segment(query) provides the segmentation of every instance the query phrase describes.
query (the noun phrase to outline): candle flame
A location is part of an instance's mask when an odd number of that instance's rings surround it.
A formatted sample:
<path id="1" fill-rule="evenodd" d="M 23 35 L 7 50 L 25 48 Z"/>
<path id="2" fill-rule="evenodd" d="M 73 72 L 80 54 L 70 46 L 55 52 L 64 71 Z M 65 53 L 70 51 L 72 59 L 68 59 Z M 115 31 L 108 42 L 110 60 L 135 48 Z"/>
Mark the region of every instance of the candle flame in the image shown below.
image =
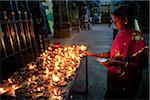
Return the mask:
<path id="1" fill-rule="evenodd" d="M 33 64 L 29 65 L 29 69 L 31 70 L 35 68 L 37 66 L 35 65 L 31 65 Z"/>
<path id="2" fill-rule="evenodd" d="M 19 86 L 17 85 L 12 85 L 12 88 L 15 90 L 19 88 Z"/>
<path id="3" fill-rule="evenodd" d="M 41 87 L 39 87 L 38 86 L 37 91 L 41 91 Z"/>
<path id="4" fill-rule="evenodd" d="M 9 77 L 8 81 L 9 83 L 13 83 L 11 79 Z"/>
<path id="5" fill-rule="evenodd" d="M 87 47 L 83 45 L 79 46 L 72 45 L 74 46 L 66 46 L 58 48 L 48 47 L 48 50 L 44 50 L 46 51 L 42 53 L 41 52 L 40 57 L 39 56 L 36 60 L 36 62 L 33 62 L 29 64 L 25 68 L 21 70 L 22 72 L 20 73 L 27 73 L 21 76 L 19 72 L 17 73 L 19 74 L 13 74 L 16 75 L 12 77 L 5 81 L 4 82 L 5 85 L 2 87 L 0 87 L 0 94 L 6 93 L 7 95 L 16 96 L 15 94 L 15 90 L 19 89 L 21 87 L 26 87 L 26 85 L 28 89 L 23 90 L 26 92 L 30 91 L 29 97 L 30 96 L 35 99 L 38 99 L 39 96 L 45 96 L 50 98 L 48 99 L 57 100 L 62 100 L 63 98 L 61 94 L 65 93 L 68 91 L 60 88 L 61 87 L 67 86 L 67 83 L 72 80 L 75 74 L 76 74 L 76 70 L 78 69 L 81 59 L 84 55 L 84 51 L 87 50 Z M 25 82 L 23 82 L 25 76 L 23 76 L 25 75 L 29 78 L 25 79 Z M 20 79 L 22 81 L 19 83 Z M 67 87 L 64 88 L 67 89 Z M 18 84 L 13 84 L 16 83 Z M 21 85 L 16 85 L 19 84 Z"/>
<path id="6" fill-rule="evenodd" d="M 52 74 L 52 78 L 54 82 L 58 82 L 59 81 L 59 77 L 54 74 Z"/>
<path id="7" fill-rule="evenodd" d="M 83 45 L 82 46 L 81 44 L 80 49 L 83 51 L 87 50 L 87 47 Z"/>
<path id="8" fill-rule="evenodd" d="M 2 94 L 6 92 L 4 89 L 5 88 L 0 87 L 0 94 Z"/>

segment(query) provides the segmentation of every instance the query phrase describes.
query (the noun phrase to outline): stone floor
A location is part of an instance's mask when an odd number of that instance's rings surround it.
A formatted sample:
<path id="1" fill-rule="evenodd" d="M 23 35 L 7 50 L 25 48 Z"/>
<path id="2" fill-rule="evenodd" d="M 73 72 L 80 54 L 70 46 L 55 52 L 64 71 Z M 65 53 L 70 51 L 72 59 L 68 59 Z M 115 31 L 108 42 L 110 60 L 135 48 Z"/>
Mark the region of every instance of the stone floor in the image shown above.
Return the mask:
<path id="1" fill-rule="evenodd" d="M 82 44 L 87 46 L 89 51 L 96 53 L 105 52 L 109 51 L 110 48 L 112 43 L 112 29 L 108 27 L 109 26 L 104 24 L 102 25 L 95 25 L 89 30 L 83 30 L 85 31 L 71 33 L 71 38 L 61 39 L 54 39 L 52 36 L 48 37 L 48 39 L 51 43 L 58 42 L 62 43 L 64 45 L 71 45 L 75 44 L 76 45 L 80 45 Z M 72 92 L 71 98 L 77 100 L 103 100 L 104 94 L 105 96 L 107 81 L 107 72 L 106 68 L 99 64 L 99 62 L 93 57 L 88 57 L 88 90 L 89 90 L 87 94 L 83 94 L 75 92 Z M 85 91 L 85 79 L 86 81 L 85 74 L 85 67 L 84 60 L 80 67 L 78 74 L 72 88 L 73 91 Z M 148 68 L 143 71 L 144 73 L 143 78 L 138 96 L 136 97 L 139 98 L 143 99 L 141 98 L 147 97 L 148 99 L 148 83 L 149 85 L 148 78 Z M 145 35 L 145 36 L 148 41 L 148 34 Z"/>

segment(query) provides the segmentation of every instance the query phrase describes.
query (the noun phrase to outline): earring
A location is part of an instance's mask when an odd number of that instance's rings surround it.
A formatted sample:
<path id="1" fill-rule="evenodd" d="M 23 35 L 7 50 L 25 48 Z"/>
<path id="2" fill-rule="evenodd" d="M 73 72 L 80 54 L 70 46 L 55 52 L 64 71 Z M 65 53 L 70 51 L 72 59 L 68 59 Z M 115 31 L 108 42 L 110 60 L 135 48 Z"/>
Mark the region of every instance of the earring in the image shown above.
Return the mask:
<path id="1" fill-rule="evenodd" d="M 124 23 L 127 24 L 127 22 Z"/>

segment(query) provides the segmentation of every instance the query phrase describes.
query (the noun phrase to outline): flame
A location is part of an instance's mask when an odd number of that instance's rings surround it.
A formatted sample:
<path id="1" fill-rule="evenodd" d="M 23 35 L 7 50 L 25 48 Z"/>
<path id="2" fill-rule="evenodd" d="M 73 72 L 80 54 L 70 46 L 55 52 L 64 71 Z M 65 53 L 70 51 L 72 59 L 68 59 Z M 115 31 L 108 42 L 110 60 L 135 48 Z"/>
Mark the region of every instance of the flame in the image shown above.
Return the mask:
<path id="1" fill-rule="evenodd" d="M 57 91 L 58 90 L 54 89 L 54 95 L 57 95 Z"/>
<path id="2" fill-rule="evenodd" d="M 31 79 L 29 77 L 28 81 L 31 82 Z"/>
<path id="3" fill-rule="evenodd" d="M 82 46 L 81 44 L 80 49 L 83 51 L 87 50 L 87 47 L 83 45 Z"/>
<path id="4" fill-rule="evenodd" d="M 47 54 L 44 52 L 43 55 L 44 56 Z"/>
<path id="5" fill-rule="evenodd" d="M 12 88 L 15 90 L 19 88 L 21 86 L 16 85 L 12 85 Z"/>
<path id="6" fill-rule="evenodd" d="M 52 95 L 50 99 L 51 100 L 62 100 L 64 99 L 60 96 L 58 96 Z"/>
<path id="7" fill-rule="evenodd" d="M 61 94 L 67 92 L 67 90 L 61 90 L 58 88 L 62 86 L 66 86 L 65 89 L 67 89 L 67 83 L 73 79 L 72 77 L 75 75 L 76 71 L 79 66 L 81 59 L 84 55 L 84 51 L 87 50 L 87 47 L 83 45 L 79 46 L 78 46 L 72 45 L 74 46 L 66 46 L 58 48 L 53 49 L 52 47 L 48 47 L 48 50 L 46 50 L 36 59 L 36 63 L 34 62 L 33 64 L 33 62 L 29 64 L 22 70 L 20 71 L 24 71 L 21 73 L 27 73 L 22 76 L 21 76 L 18 71 L 18 74 L 12 77 L 5 81 L 4 80 L 4 84 L 7 84 L 0 87 L 0 94 L 6 93 L 7 95 L 16 96 L 15 94 L 15 90 L 20 89 L 18 88 L 28 86 L 26 87 L 29 88 L 24 91 L 26 92 L 30 91 L 30 96 L 35 99 L 36 99 L 40 96 L 46 96 L 50 98 L 48 99 L 54 100 L 54 99 L 58 100 L 62 100 L 63 98 Z M 24 83 L 23 80 L 26 74 L 27 76 L 27 80 L 26 78 Z M 21 85 L 17 85 L 13 83 L 16 83 Z M 35 92 L 37 91 L 42 91 L 40 92 Z M 56 86 L 57 88 L 53 87 Z M 47 91 L 48 93 L 44 92 Z M 71 77 L 71 78 L 68 77 L 72 76 Z M 19 80 L 18 78 L 19 76 Z M 20 84 L 19 82 L 20 80 Z"/>
<path id="8" fill-rule="evenodd" d="M 74 59 L 75 59 L 75 54 L 71 54 L 71 58 Z"/>
<path id="9" fill-rule="evenodd" d="M 49 74 L 49 70 L 50 69 L 46 68 L 46 72 L 44 73 Z"/>
<path id="10" fill-rule="evenodd" d="M 9 83 L 13 83 L 11 79 L 9 77 L 8 81 Z"/>
<path id="11" fill-rule="evenodd" d="M 47 51 L 49 50 L 45 50 L 45 53 L 49 52 Z"/>
<path id="12" fill-rule="evenodd" d="M 55 62 L 55 69 L 59 69 L 57 70 L 61 69 L 59 67 L 59 63 L 57 62 Z"/>
<path id="13" fill-rule="evenodd" d="M 5 91 L 3 87 L 0 87 L 0 94 L 2 94 L 6 92 L 6 89 Z"/>
<path id="14" fill-rule="evenodd" d="M 8 89 L 8 93 L 7 94 L 11 96 L 15 96 L 14 97 L 16 96 L 15 91 L 16 90 L 20 88 L 21 87 L 17 85 L 13 85 L 9 88 Z"/>
<path id="15" fill-rule="evenodd" d="M 47 58 L 43 58 L 44 62 L 46 59 Z"/>
<path id="16" fill-rule="evenodd" d="M 37 66 L 35 65 L 34 65 L 30 64 L 29 67 L 30 70 L 32 70 Z"/>
<path id="17" fill-rule="evenodd" d="M 48 68 L 46 68 L 45 73 L 46 75 L 43 77 L 48 78 L 49 74 L 50 73 Z"/>
<path id="18" fill-rule="evenodd" d="M 69 71 L 66 73 L 68 79 L 69 75 L 70 77 L 72 73 Z"/>
<path id="19" fill-rule="evenodd" d="M 41 91 L 42 90 L 40 86 L 39 88 L 38 86 L 37 91 Z"/>
<path id="20" fill-rule="evenodd" d="M 51 60 L 51 57 L 50 56 L 46 57 L 50 60 Z"/>
<path id="21" fill-rule="evenodd" d="M 36 80 L 37 78 L 34 76 L 32 76 L 32 80 Z M 30 81 L 31 81 L 31 80 L 30 79 Z"/>
<path id="22" fill-rule="evenodd" d="M 59 77 L 54 74 L 52 74 L 52 78 L 54 82 L 58 82 L 60 80 Z"/>
<path id="23" fill-rule="evenodd" d="M 12 90 L 7 93 L 7 94 L 11 96 L 16 97 L 15 90 Z"/>
<path id="24" fill-rule="evenodd" d="M 72 70 L 72 67 L 67 68 L 70 70 Z"/>
<path id="25" fill-rule="evenodd" d="M 52 50 L 52 47 L 48 47 L 48 50 Z"/>

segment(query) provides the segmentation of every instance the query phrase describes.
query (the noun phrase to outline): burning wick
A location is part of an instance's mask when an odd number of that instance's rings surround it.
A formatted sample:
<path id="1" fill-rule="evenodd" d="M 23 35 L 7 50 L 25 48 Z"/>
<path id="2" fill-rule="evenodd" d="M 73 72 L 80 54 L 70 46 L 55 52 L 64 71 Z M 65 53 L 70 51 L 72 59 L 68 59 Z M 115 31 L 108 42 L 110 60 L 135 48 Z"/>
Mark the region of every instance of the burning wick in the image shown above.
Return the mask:
<path id="1" fill-rule="evenodd" d="M 52 48 L 50 47 L 48 47 L 48 50 L 52 50 Z"/>
<path id="2" fill-rule="evenodd" d="M 19 88 L 20 87 L 16 85 L 12 85 L 12 86 L 11 90 L 7 93 L 10 95 L 15 97 L 16 96 L 15 91 L 15 90 Z"/>
<path id="3" fill-rule="evenodd" d="M 81 44 L 80 49 L 83 51 L 87 50 L 87 47 L 83 45 L 82 46 Z"/>
<path id="4" fill-rule="evenodd" d="M 43 56 L 45 56 L 46 55 L 44 51 Z"/>
<path id="5" fill-rule="evenodd" d="M 63 99 L 62 94 L 67 92 L 67 90 L 60 90 L 62 89 L 58 87 L 60 86 L 63 87 L 67 85 L 68 81 L 71 81 L 73 78 L 78 67 L 80 67 L 76 65 L 79 65 L 82 57 L 84 56 L 84 51 L 87 50 L 87 47 L 83 45 L 79 46 L 66 46 L 63 48 L 54 48 L 49 47 L 47 51 L 46 49 L 45 52 L 40 54 L 40 55 L 41 56 L 36 59 L 36 63 L 29 63 L 27 66 L 21 73 L 26 73 L 26 69 L 30 72 L 26 75 L 30 74 L 30 77 L 26 79 L 25 80 L 25 85 L 23 84 L 19 85 L 13 83 L 16 83 L 15 78 L 13 79 L 9 78 L 9 79 L 5 81 L 8 86 L 0 86 L 0 95 L 4 93 L 8 94 L 6 95 L 16 96 L 15 94 L 15 90 L 17 90 L 17 89 L 25 86 L 28 85 L 29 89 L 25 90 L 24 92 L 32 91 L 31 92 L 29 92 L 33 94 L 31 97 L 36 99 L 40 96 L 45 96 L 45 93 L 47 96 L 51 96 L 49 98 L 53 100 L 55 99 L 58 100 Z M 36 71 L 40 74 L 38 78 L 38 76 L 34 76 Z M 15 74 L 15 77 L 19 77 L 23 78 L 20 76 L 16 76 L 20 74 Z M 33 93 L 35 92 L 40 92 L 36 94 Z M 17 84 L 18 82 L 20 80 L 17 80 Z M 40 85 L 45 84 L 42 86 Z M 57 88 L 53 87 L 56 86 Z M 40 82 L 40 84 L 37 83 Z M 45 89 L 49 88 L 48 89 L 48 90 Z"/>
<path id="6" fill-rule="evenodd" d="M 57 95 L 57 90 L 54 90 L 54 95 Z"/>
<path id="7" fill-rule="evenodd" d="M 52 74 L 52 77 L 54 82 L 58 82 L 59 81 L 59 77 L 54 74 Z"/>
<path id="8" fill-rule="evenodd" d="M 20 87 L 16 85 L 12 85 L 12 88 L 15 90 L 19 88 Z"/>
<path id="9" fill-rule="evenodd" d="M 31 79 L 29 77 L 28 81 L 31 82 Z"/>
<path id="10" fill-rule="evenodd" d="M 11 79 L 9 77 L 8 81 L 9 83 L 13 83 Z"/>
<path id="11" fill-rule="evenodd" d="M 41 88 L 39 87 L 38 86 L 37 91 L 41 91 Z"/>
<path id="12" fill-rule="evenodd" d="M 31 70 L 35 68 L 37 66 L 35 65 L 31 66 L 33 65 L 29 65 L 29 69 Z"/>
<path id="13" fill-rule="evenodd" d="M 2 94 L 6 92 L 1 86 L 0 89 L 0 94 Z"/>

